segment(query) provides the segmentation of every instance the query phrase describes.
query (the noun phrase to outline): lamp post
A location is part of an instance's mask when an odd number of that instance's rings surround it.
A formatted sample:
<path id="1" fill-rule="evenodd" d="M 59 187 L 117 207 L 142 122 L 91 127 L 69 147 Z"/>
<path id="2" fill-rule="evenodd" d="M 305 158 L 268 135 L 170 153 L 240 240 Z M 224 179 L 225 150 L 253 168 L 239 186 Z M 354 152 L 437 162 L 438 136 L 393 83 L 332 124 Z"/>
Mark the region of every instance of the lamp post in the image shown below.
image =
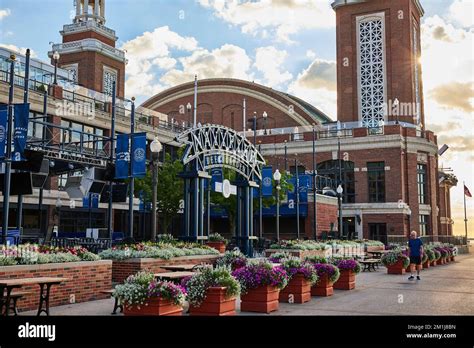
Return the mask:
<path id="1" fill-rule="evenodd" d="M 56 201 L 56 205 L 58 220 L 57 229 L 57 233 L 56 237 L 59 237 L 60 221 L 60 215 L 61 211 L 62 203 L 61 199 L 58 197 Z"/>
<path id="2" fill-rule="evenodd" d="M 151 240 L 156 240 L 157 219 L 156 215 L 157 205 L 157 194 L 158 172 L 158 165 L 159 153 L 162 149 L 162 145 L 156 136 L 150 144 L 150 149 L 152 156 L 152 167 L 153 171 L 152 182 L 152 223 Z"/>
<path id="3" fill-rule="evenodd" d="M 60 57 L 60 55 L 58 51 L 54 51 L 53 56 L 52 55 L 54 62 L 54 80 L 53 84 L 56 85 L 57 85 L 57 69 L 58 61 Z"/>
<path id="4" fill-rule="evenodd" d="M 192 124 L 191 123 L 190 118 L 192 107 L 191 103 L 189 101 L 186 106 L 186 107 L 188 114 L 188 125 Z"/>
<path id="5" fill-rule="evenodd" d="M 266 129 L 266 123 L 268 115 L 265 110 L 263 114 L 262 117 L 263 115 L 264 125 L 264 135 L 266 135 L 267 134 Z"/>
<path id="6" fill-rule="evenodd" d="M 285 140 L 284 143 L 284 159 L 285 169 L 285 173 L 288 173 L 287 158 L 287 140 Z"/>
<path id="7" fill-rule="evenodd" d="M 343 187 L 339 184 L 336 190 L 336 191 L 338 195 L 338 200 L 339 218 L 339 229 L 338 227 L 339 233 L 339 238 L 341 238 L 342 234 L 343 220 L 342 219 L 342 199 Z"/>
<path id="8" fill-rule="evenodd" d="M 277 168 L 273 175 L 273 179 L 274 179 L 276 185 L 277 195 L 276 215 L 276 238 L 278 242 L 279 240 L 279 214 L 280 198 L 279 193 L 281 189 L 280 185 L 281 175 L 281 174 Z"/>

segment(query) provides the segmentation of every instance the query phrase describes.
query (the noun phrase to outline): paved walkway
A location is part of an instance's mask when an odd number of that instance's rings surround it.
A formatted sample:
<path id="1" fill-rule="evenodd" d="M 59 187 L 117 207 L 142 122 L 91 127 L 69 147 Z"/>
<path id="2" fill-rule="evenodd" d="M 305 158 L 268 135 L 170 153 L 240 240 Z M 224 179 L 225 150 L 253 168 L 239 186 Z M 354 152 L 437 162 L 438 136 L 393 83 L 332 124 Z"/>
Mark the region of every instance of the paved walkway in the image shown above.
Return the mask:
<path id="1" fill-rule="evenodd" d="M 280 303 L 280 310 L 270 315 L 474 315 L 474 255 L 471 249 L 471 254 L 458 256 L 456 262 L 423 270 L 421 274 L 421 281 L 408 281 L 408 275 L 388 275 L 383 267 L 376 272 L 364 272 L 358 275 L 356 281 L 356 289 L 350 291 L 334 290 L 334 295 L 330 297 L 313 297 L 310 302 L 303 304 Z M 51 315 L 110 315 L 113 305 L 113 298 L 82 303 L 53 307 L 50 310 Z M 36 315 L 36 311 L 28 311 L 20 314 Z M 241 313 L 247 315 L 262 315 L 250 313 Z"/>

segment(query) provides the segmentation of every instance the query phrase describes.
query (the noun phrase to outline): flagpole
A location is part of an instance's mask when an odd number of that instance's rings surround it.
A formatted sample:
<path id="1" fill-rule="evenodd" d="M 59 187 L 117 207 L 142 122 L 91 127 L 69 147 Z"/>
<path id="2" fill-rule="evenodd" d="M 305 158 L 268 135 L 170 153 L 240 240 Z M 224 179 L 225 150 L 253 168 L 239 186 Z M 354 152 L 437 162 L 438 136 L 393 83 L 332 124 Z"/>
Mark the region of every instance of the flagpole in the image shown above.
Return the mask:
<path id="1" fill-rule="evenodd" d="M 467 237 L 468 239 L 467 232 L 467 220 L 466 203 L 466 188 L 464 180 L 463 183 L 463 189 L 464 207 L 464 212 L 465 218 L 464 217 L 465 226 L 465 230 L 466 246 L 467 244 Z"/>

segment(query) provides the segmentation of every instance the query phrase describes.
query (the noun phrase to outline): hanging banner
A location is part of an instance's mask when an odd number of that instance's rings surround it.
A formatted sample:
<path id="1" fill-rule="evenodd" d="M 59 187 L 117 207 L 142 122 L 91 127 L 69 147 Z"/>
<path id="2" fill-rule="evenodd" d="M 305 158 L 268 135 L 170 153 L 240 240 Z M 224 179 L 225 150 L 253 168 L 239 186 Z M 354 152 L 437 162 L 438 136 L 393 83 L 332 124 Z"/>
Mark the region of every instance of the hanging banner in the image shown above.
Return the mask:
<path id="1" fill-rule="evenodd" d="M 128 178 L 129 174 L 129 163 L 130 159 L 129 150 L 129 134 L 117 134 L 116 151 L 115 176 L 116 179 L 124 179 Z"/>
<path id="2" fill-rule="evenodd" d="M 6 141 L 7 135 L 7 127 L 8 109 L 8 105 L 4 104 L 6 105 L 0 105 L 0 158 L 4 158 L 5 156 Z"/>
<path id="3" fill-rule="evenodd" d="M 29 103 L 25 103 L 21 104 L 14 104 L 14 120 L 13 143 L 14 146 L 12 160 L 15 161 L 21 161 L 25 160 L 24 156 L 24 152 L 26 145 L 28 128 L 29 108 Z"/>
<path id="4" fill-rule="evenodd" d="M 272 168 L 273 167 L 269 166 L 267 167 L 263 167 L 262 170 L 262 183 L 261 187 L 262 191 L 262 196 L 272 196 L 273 192 L 272 177 Z"/>
<path id="5" fill-rule="evenodd" d="M 139 177 L 144 177 L 146 174 L 146 132 L 140 133 L 134 133 L 133 137 L 132 154 L 132 171 L 131 175 L 136 178 Z"/>

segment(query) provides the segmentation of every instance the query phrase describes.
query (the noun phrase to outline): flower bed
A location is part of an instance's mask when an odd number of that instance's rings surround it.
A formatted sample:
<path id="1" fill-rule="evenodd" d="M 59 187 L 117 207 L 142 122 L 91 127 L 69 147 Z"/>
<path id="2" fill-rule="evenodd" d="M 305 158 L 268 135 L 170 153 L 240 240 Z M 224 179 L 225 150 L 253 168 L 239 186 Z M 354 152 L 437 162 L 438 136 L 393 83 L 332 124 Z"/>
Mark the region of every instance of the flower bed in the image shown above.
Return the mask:
<path id="1" fill-rule="evenodd" d="M 17 246 L 11 246 L 5 247 L 3 244 L 0 248 L 0 266 L 26 265 L 56 263 L 70 262 L 87 261 L 95 261 L 100 260 L 100 257 L 95 254 L 90 252 L 85 248 L 79 246 L 67 248 L 52 247 L 34 244 L 25 244 Z"/>
<path id="2" fill-rule="evenodd" d="M 124 315 L 151 315 L 155 316 L 172 315 L 181 315 L 186 293 L 182 287 L 173 283 L 164 281 L 156 281 L 153 273 L 147 272 L 138 272 L 137 274 L 129 276 L 126 280 L 124 284 L 117 285 L 112 295 L 117 298 L 124 306 Z"/>
<path id="3" fill-rule="evenodd" d="M 208 242 L 207 240 L 206 245 L 215 249 L 219 251 L 219 253 L 224 253 L 228 242 L 224 237 L 217 233 L 213 233 L 215 234 L 210 234 L 209 237 Z"/>
<path id="4" fill-rule="evenodd" d="M 218 266 L 227 266 L 231 268 L 233 270 L 235 270 L 246 265 L 247 263 L 247 258 L 243 253 L 238 250 L 234 250 L 232 251 L 228 251 L 221 257 L 217 259 L 216 264 Z"/>
<path id="5" fill-rule="evenodd" d="M 361 267 L 359 263 L 355 260 L 351 259 L 344 259 L 340 260 L 333 260 L 333 264 L 340 270 L 340 276 L 338 280 L 334 283 L 333 287 L 336 289 L 347 290 L 351 290 L 355 288 L 355 276 L 361 271 Z"/>
<path id="6" fill-rule="evenodd" d="M 37 277 L 62 277 L 70 279 L 58 285 L 51 287 L 50 302 L 50 307 L 69 304 L 72 300 L 76 303 L 108 298 L 110 295 L 101 293 L 101 291 L 112 289 L 112 261 L 108 260 L 100 260 L 98 261 L 85 261 L 22 265 L 0 266 L 0 279 L 13 279 Z M 37 310 L 39 301 L 39 285 L 29 285 L 21 287 L 21 291 L 25 291 L 32 292 L 18 301 L 18 308 L 20 311 L 31 310 Z"/>
<path id="7" fill-rule="evenodd" d="M 301 303 L 307 302 L 311 300 L 311 287 L 318 281 L 318 275 L 312 264 L 295 257 L 286 258 L 281 260 L 281 266 L 287 273 L 290 279 L 287 286 L 280 291 L 279 300 L 280 302 Z"/>
<path id="8" fill-rule="evenodd" d="M 241 311 L 269 313 L 278 310 L 279 306 L 279 291 L 287 285 L 289 278 L 285 270 L 281 267 L 273 267 L 271 263 L 264 261 L 258 262 L 251 262 L 247 265 L 236 270 L 232 274 L 239 282 L 241 286 Z"/>
<path id="9" fill-rule="evenodd" d="M 190 315 L 214 315 L 218 316 L 229 315 L 235 315 L 235 303 L 236 297 L 240 292 L 240 284 L 231 274 L 229 268 L 225 267 L 218 267 L 214 269 L 207 268 L 187 279 L 184 279 L 182 283 L 187 292 L 187 298 L 190 304 Z"/>
<path id="10" fill-rule="evenodd" d="M 387 267 L 387 274 L 404 274 L 406 269 L 410 263 L 410 259 L 405 255 L 404 255 L 400 249 L 395 249 L 389 252 L 382 256 L 381 260 L 382 264 Z"/>

